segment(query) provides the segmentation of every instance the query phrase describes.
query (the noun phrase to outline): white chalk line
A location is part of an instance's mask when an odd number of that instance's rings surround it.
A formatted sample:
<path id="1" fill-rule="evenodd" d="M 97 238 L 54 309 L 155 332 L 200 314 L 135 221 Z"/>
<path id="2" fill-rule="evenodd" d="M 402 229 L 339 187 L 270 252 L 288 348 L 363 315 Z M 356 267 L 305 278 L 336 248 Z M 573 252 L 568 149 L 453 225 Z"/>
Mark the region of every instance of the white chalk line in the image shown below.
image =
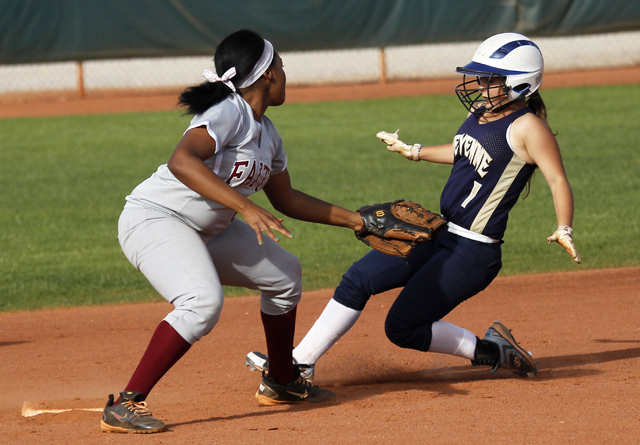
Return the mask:
<path id="1" fill-rule="evenodd" d="M 58 408 L 60 409 L 52 408 L 48 408 L 40 409 L 32 408 L 33 404 L 32 402 L 24 402 L 22 409 L 22 417 L 32 417 L 37 415 L 50 413 L 54 414 L 73 411 L 82 411 L 99 412 L 103 411 L 103 408 Z"/>

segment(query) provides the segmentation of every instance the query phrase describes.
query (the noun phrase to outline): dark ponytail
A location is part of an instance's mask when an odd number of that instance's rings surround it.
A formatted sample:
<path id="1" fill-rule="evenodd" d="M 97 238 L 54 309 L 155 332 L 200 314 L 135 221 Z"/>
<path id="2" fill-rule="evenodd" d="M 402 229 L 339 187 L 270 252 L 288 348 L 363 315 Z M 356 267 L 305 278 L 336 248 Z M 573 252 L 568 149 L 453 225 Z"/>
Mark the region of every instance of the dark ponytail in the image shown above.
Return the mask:
<path id="1" fill-rule="evenodd" d="M 536 91 L 530 95 L 527 100 L 527 106 L 532 109 L 537 116 L 546 123 L 548 123 L 547 116 L 548 118 L 548 114 L 546 106 L 539 92 Z"/>
<path id="2" fill-rule="evenodd" d="M 230 68 L 236 67 L 236 74 L 231 80 L 236 87 L 244 78 L 248 76 L 261 56 L 264 49 L 264 39 L 258 34 L 249 30 L 240 30 L 226 37 L 217 47 L 214 58 L 216 72 L 221 76 Z M 196 115 L 204 113 L 208 109 L 228 97 L 233 91 L 222 82 L 212 82 L 206 81 L 200 84 L 188 87 L 179 96 L 178 105 L 186 108 L 186 114 Z"/>

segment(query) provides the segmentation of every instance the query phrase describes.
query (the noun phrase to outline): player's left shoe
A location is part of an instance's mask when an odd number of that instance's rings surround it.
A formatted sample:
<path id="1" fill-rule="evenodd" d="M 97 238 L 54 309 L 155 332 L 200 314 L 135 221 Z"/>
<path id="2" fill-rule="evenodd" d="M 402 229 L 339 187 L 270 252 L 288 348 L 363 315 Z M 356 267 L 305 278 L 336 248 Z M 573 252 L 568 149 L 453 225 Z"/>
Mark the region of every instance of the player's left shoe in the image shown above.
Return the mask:
<path id="1" fill-rule="evenodd" d="M 101 429 L 105 432 L 128 433 L 154 433 L 163 431 L 166 425 L 161 421 L 153 417 L 151 412 L 147 407 L 143 397 L 139 392 L 124 391 L 120 393 L 121 399 L 119 403 L 114 403 L 114 396 L 111 394 L 107 403 L 103 411 L 103 417 L 101 421 Z"/>
<path id="2" fill-rule="evenodd" d="M 285 385 L 281 385 L 274 379 L 263 373 L 263 379 L 255 396 L 260 405 L 299 404 L 309 404 L 335 402 L 337 396 L 332 391 L 322 388 L 307 381 L 302 376 L 298 376 L 297 379 Z"/>
<path id="3" fill-rule="evenodd" d="M 246 355 L 245 362 L 245 366 L 249 367 L 251 371 L 267 372 L 269 364 L 267 355 L 256 351 L 252 351 Z M 294 362 L 294 366 L 299 370 L 301 377 L 310 383 L 314 383 L 314 365 L 300 364 Z"/>
<path id="4" fill-rule="evenodd" d="M 494 363 L 480 363 L 472 361 L 473 365 L 484 364 L 493 364 L 492 372 L 495 372 L 500 367 L 512 370 L 516 375 L 524 377 L 532 377 L 537 375 L 538 371 L 537 364 L 533 359 L 531 353 L 525 350 L 517 343 L 510 330 L 505 327 L 501 322 L 495 320 L 489 328 L 483 338 L 483 341 L 491 342 L 498 346 L 500 356 L 498 361 Z"/>

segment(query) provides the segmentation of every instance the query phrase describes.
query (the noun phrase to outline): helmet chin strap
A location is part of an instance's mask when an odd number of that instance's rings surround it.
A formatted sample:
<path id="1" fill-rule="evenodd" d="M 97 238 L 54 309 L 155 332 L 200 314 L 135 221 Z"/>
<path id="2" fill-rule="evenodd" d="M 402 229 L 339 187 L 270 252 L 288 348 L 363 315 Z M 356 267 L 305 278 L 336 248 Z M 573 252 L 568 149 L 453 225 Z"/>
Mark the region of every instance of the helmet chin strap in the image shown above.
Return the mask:
<path id="1" fill-rule="evenodd" d="M 513 104 L 517 102 L 525 100 L 525 93 L 521 93 L 519 96 L 512 100 L 500 101 L 496 106 L 489 109 L 484 108 L 484 111 L 479 114 L 483 114 L 486 112 L 498 113 L 504 110 Z M 508 98 L 508 93 L 505 93 L 506 98 Z"/>
<path id="2" fill-rule="evenodd" d="M 514 103 L 518 101 L 520 99 L 518 99 L 514 100 L 508 101 L 488 111 L 490 111 L 496 113 L 502 111 L 510 106 Z"/>
<path id="3" fill-rule="evenodd" d="M 504 102 L 504 100 L 499 102 L 496 105 L 489 108 L 486 107 L 486 101 L 479 107 L 473 109 L 472 113 L 478 117 L 479 117 L 486 113 L 497 113 L 505 109 L 511 105 L 515 101 L 509 101 Z"/>

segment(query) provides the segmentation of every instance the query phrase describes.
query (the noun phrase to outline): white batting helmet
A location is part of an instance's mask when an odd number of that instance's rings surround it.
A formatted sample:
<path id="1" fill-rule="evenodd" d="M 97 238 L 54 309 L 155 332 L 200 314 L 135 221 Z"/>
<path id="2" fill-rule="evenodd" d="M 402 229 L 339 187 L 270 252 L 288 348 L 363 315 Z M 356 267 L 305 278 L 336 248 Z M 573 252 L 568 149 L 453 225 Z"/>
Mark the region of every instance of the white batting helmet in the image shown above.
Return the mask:
<path id="1" fill-rule="evenodd" d="M 456 72 L 476 77 L 495 77 L 499 76 L 503 78 L 503 87 L 507 96 L 508 103 L 528 97 L 541 86 L 544 64 L 542 53 L 536 44 L 526 36 L 516 33 L 501 33 L 486 39 L 475 52 L 471 62 L 462 67 L 457 67 Z M 471 91 L 468 82 L 464 82 L 455 89 L 460 99 L 467 108 L 482 100 L 478 95 L 479 88 L 475 88 Z"/>

